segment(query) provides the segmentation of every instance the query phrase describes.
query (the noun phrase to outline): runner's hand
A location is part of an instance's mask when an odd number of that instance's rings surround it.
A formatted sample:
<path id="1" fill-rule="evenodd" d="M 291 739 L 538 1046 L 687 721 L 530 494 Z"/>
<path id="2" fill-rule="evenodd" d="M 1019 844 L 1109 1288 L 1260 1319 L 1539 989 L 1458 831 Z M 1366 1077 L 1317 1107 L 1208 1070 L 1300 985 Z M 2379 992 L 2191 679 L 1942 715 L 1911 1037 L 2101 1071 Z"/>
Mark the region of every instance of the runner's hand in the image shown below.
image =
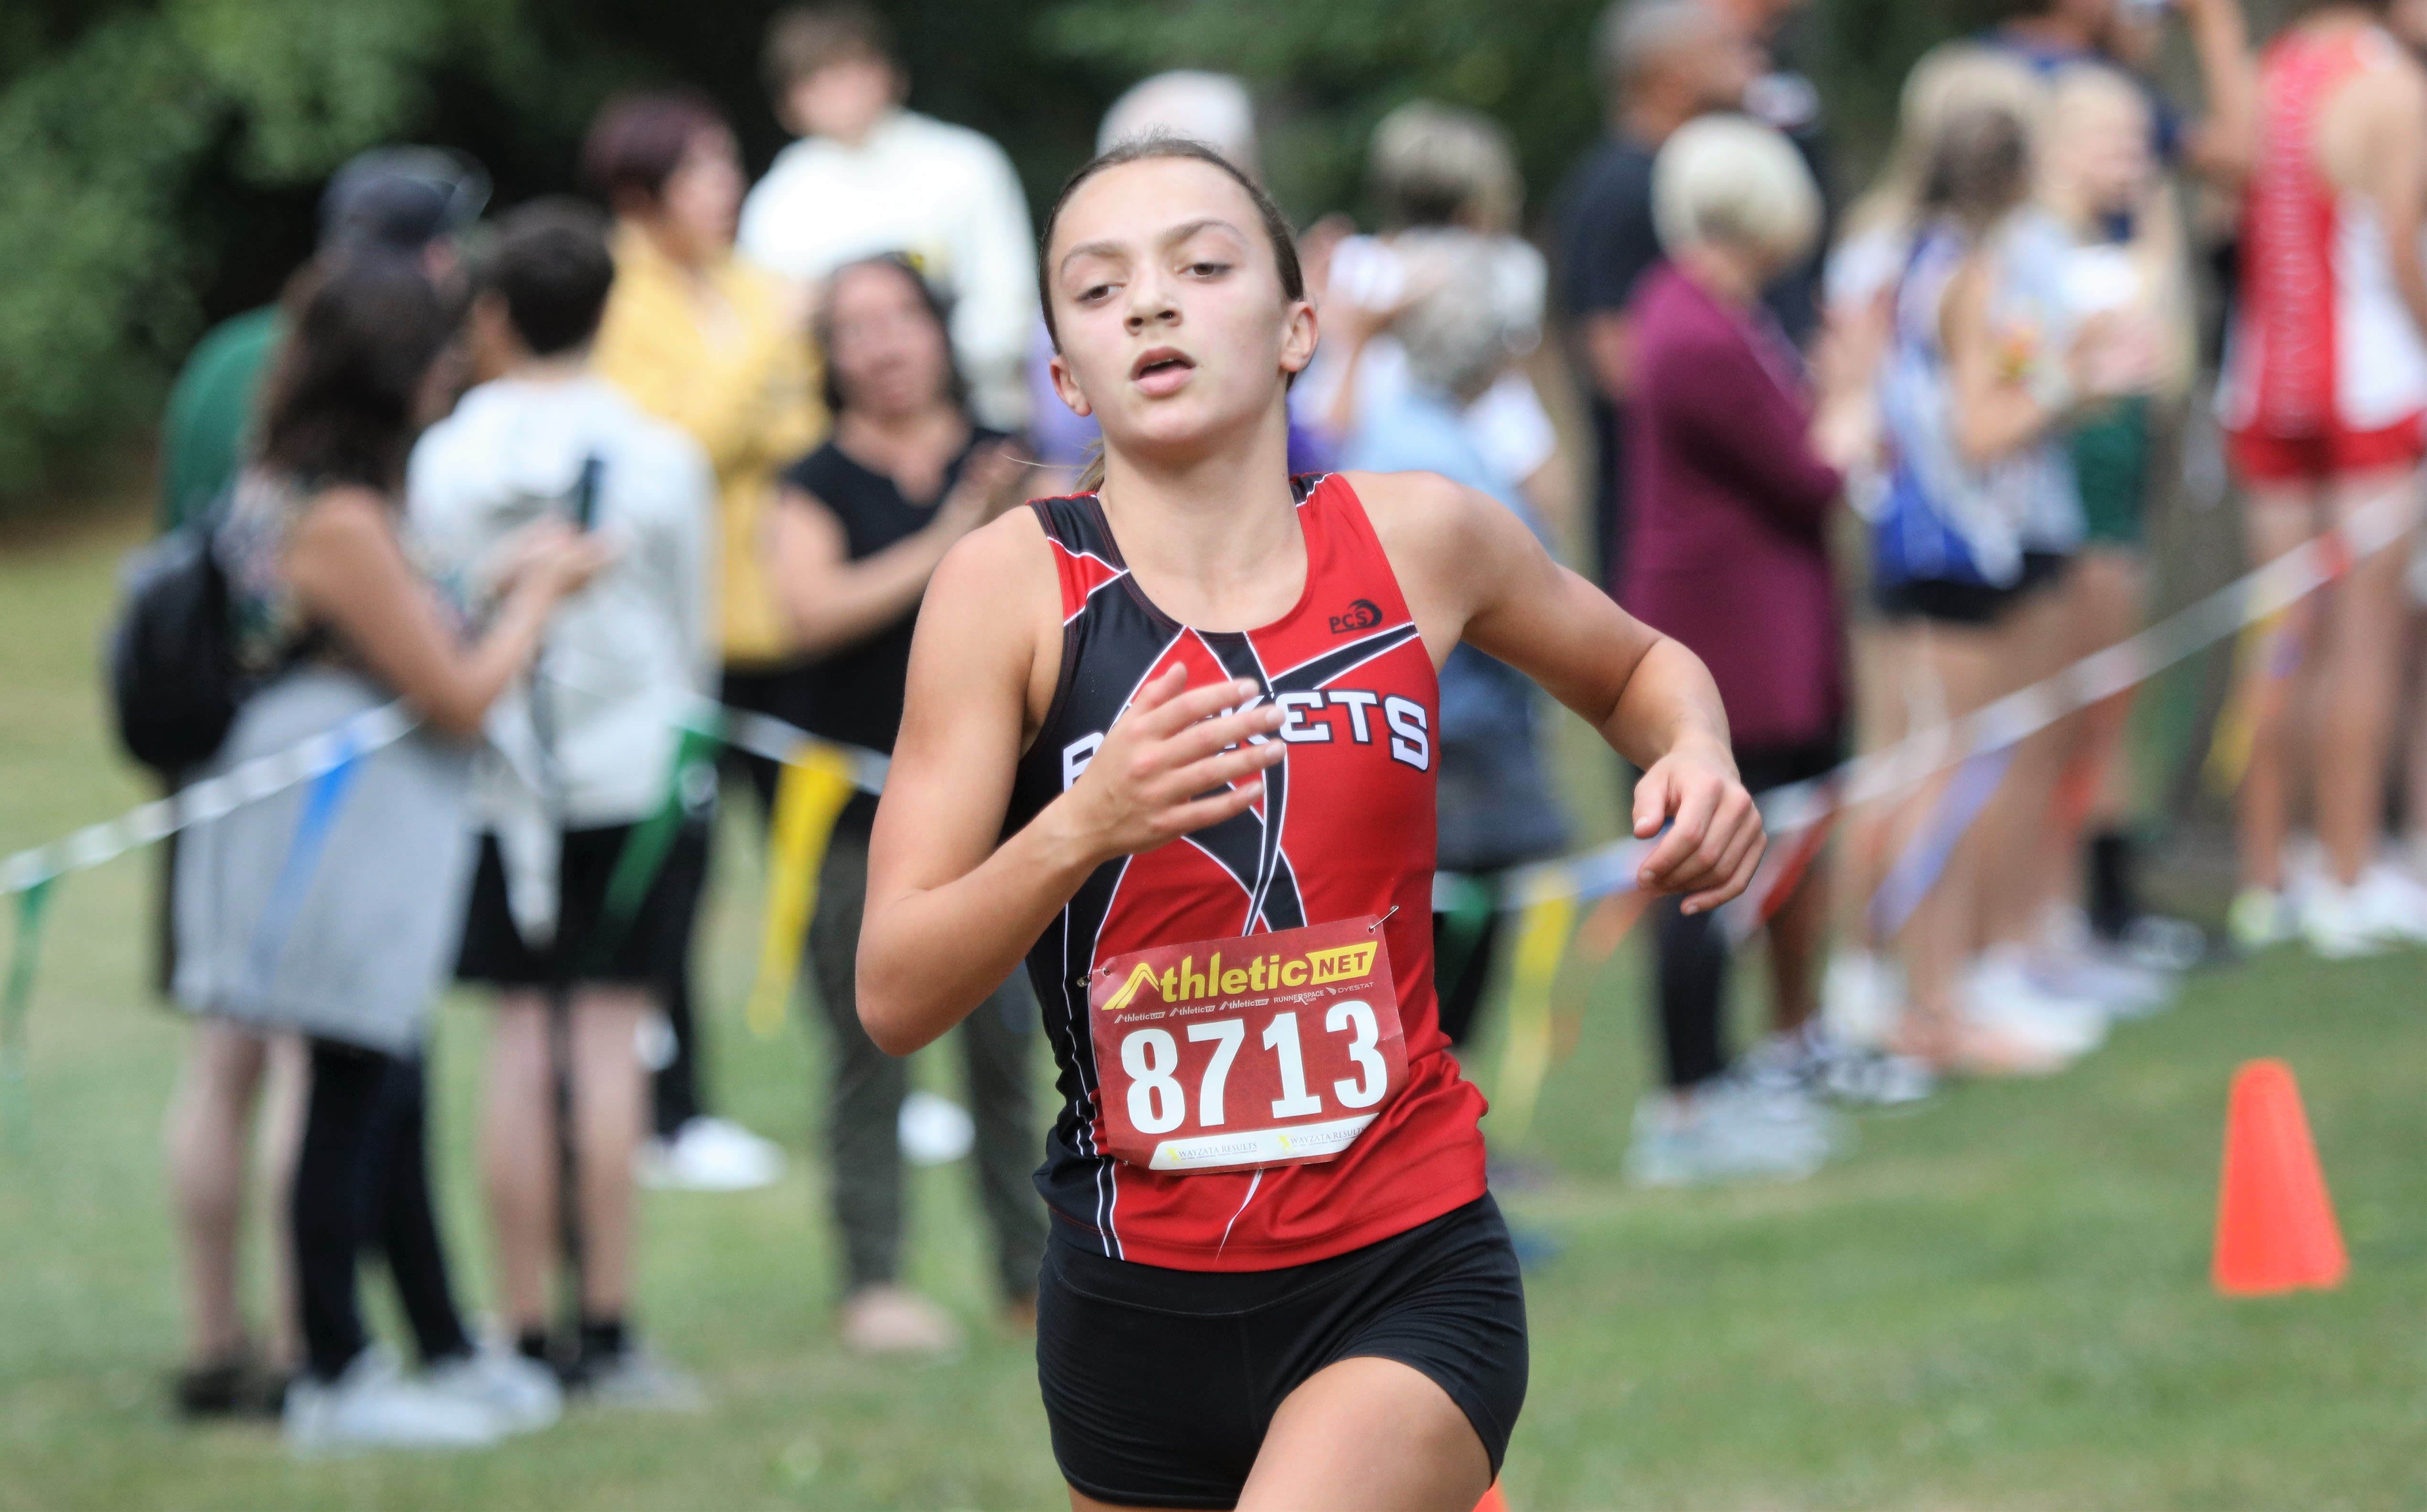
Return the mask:
<path id="1" fill-rule="evenodd" d="M 1248 744 L 1251 736 L 1269 736 L 1280 726 L 1280 712 L 1269 704 L 1236 708 L 1257 694 L 1252 682 L 1230 679 L 1190 690 L 1185 668 L 1176 667 L 1143 687 L 1061 803 L 1067 805 L 1066 819 L 1093 864 L 1147 851 L 1246 810 L 1262 793 L 1261 772 L 1281 760 L 1286 746 L 1275 739 Z"/>
<path id="2" fill-rule="evenodd" d="M 1767 844 L 1760 815 L 1726 753 L 1688 745 L 1672 751 L 1651 767 L 1636 786 L 1632 824 L 1637 838 L 1651 838 L 1667 820 L 1671 827 L 1638 869 L 1637 883 L 1647 892 L 1686 894 L 1682 907 L 1688 914 L 1705 913 L 1741 893 L 1754 873 Z"/>

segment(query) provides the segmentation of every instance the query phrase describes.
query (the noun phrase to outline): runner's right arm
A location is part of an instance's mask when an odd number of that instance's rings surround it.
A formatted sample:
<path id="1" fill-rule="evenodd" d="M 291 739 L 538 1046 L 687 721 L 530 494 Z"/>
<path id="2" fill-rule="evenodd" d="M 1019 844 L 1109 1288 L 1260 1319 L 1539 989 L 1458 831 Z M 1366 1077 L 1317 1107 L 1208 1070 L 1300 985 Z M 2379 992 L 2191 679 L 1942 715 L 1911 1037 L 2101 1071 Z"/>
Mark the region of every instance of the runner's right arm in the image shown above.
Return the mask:
<path id="1" fill-rule="evenodd" d="M 1223 716 L 1254 690 L 1237 681 L 1189 688 L 1178 669 L 1142 689 L 1078 780 L 1017 834 L 1002 838 L 1018 762 L 1044 710 L 1059 665 L 1058 587 L 1035 518 L 1024 510 L 964 537 L 933 576 L 913 643 L 904 713 L 871 837 L 867 900 L 857 958 L 857 1004 L 863 1027 L 888 1053 L 907 1054 L 945 1033 L 1008 977 L 1052 919 L 1099 864 L 1143 851 L 1245 810 L 1261 792 L 1260 772 L 1281 758 L 1282 742 L 1246 743 L 1279 727 L 1279 712 L 1268 705 Z"/>

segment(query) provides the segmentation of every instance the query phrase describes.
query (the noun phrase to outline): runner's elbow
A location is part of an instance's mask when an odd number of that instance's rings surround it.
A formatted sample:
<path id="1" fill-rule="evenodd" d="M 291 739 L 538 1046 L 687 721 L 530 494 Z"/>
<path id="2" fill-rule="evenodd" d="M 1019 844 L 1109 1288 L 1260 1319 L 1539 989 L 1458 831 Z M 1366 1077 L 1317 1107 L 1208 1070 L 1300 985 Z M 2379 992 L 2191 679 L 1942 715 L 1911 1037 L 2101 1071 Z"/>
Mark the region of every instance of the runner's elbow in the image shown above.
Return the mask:
<path id="1" fill-rule="evenodd" d="M 918 994 L 884 958 L 882 951 L 871 951 L 864 941 L 856 961 L 855 1003 L 860 1024 L 871 1042 L 889 1056 L 904 1057 L 915 1052 L 937 1036 L 923 1030 L 917 1008 Z"/>

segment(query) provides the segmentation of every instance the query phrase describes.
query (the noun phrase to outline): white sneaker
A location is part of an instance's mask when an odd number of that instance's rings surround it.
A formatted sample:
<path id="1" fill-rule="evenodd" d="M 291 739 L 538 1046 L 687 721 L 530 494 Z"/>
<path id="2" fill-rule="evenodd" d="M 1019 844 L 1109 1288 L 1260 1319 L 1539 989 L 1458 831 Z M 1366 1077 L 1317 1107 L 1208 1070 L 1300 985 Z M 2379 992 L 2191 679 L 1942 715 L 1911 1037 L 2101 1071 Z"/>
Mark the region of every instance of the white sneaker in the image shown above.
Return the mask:
<path id="1" fill-rule="evenodd" d="M 2172 974 L 2136 965 L 2107 951 L 2087 945 L 2060 952 L 2044 951 L 2033 958 L 2029 969 L 2032 981 L 2056 997 L 2092 1003 L 2112 1017 L 2145 1017 L 2170 1005 L 2179 985 Z"/>
<path id="2" fill-rule="evenodd" d="M 429 1390 L 485 1409 L 503 1434 L 534 1432 L 553 1424 L 562 1413 L 562 1391 L 554 1370 L 495 1341 L 483 1341 L 473 1354 L 439 1362 L 422 1373 L 421 1383 Z"/>
<path id="3" fill-rule="evenodd" d="M 696 1378 L 642 1345 L 630 1344 L 613 1355 L 585 1360 L 579 1384 L 585 1399 L 601 1407 L 618 1410 L 661 1413 L 698 1413 L 709 1406 L 707 1393 Z"/>
<path id="4" fill-rule="evenodd" d="M 494 1414 L 483 1407 L 403 1378 L 393 1357 L 378 1344 L 364 1349 L 335 1382 L 322 1382 L 304 1374 L 287 1389 L 282 1430 L 289 1451 L 304 1456 L 378 1449 L 461 1450 L 488 1447 L 502 1436 Z"/>
<path id="5" fill-rule="evenodd" d="M 1830 956 L 1822 982 L 1822 1017 L 1832 1036 L 1842 1045 L 1882 1048 L 1893 1033 L 1902 1015 L 1905 993 L 1900 970 L 1896 962 L 1867 951 L 1842 950 Z"/>
<path id="6" fill-rule="evenodd" d="M 2299 916 L 2282 892 L 2252 885 L 2238 891 L 2229 907 L 2227 917 L 2227 934 L 2235 948 L 2243 953 L 2256 953 L 2293 938 L 2299 932 Z"/>
<path id="7" fill-rule="evenodd" d="M 2354 889 L 2365 919 L 2386 939 L 2406 944 L 2427 942 L 2427 889 L 2402 869 L 2381 861 L 2367 868 Z"/>
<path id="8" fill-rule="evenodd" d="M 671 1139 L 648 1141 L 636 1155 L 636 1178 L 642 1185 L 652 1189 L 703 1192 L 733 1192 L 766 1187 L 780 1179 L 785 1165 L 782 1147 L 731 1120 L 702 1115 L 684 1122 Z"/>
<path id="9" fill-rule="evenodd" d="M 2002 946 L 1984 952 L 1970 971 L 1964 1013 L 1976 1023 L 2012 1039 L 2028 1049 L 2065 1058 L 2086 1054 L 2104 1041 L 2107 1017 L 2094 1004 L 2053 993 L 2032 980 L 2019 947 Z"/>
<path id="10" fill-rule="evenodd" d="M 1796 1181 L 1809 1178 L 1828 1161 L 1832 1142 L 1829 1130 L 1819 1123 L 1789 1116 L 1775 1094 L 1764 1093 L 1723 1079 L 1682 1096 L 1654 1091 L 1638 1103 L 1623 1168 L 1629 1180 L 1638 1185 L 1659 1187 L 1704 1185 L 1735 1180 Z"/>
<path id="11" fill-rule="evenodd" d="M 2311 886 L 2299 910 L 2300 933 L 2315 954 L 2326 960 L 2353 959 L 2380 953 L 2396 938 L 2387 935 L 2361 884 L 2347 888 L 2323 879 Z"/>

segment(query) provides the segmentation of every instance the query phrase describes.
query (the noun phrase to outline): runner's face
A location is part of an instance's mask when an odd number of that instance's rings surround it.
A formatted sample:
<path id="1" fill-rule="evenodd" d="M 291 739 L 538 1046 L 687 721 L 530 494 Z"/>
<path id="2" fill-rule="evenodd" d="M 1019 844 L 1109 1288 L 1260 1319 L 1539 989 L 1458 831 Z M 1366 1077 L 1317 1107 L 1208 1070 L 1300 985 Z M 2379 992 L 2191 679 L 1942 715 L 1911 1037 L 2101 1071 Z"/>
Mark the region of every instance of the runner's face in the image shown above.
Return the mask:
<path id="1" fill-rule="evenodd" d="M 1059 349 L 1051 367 L 1057 390 L 1077 413 L 1097 416 L 1113 449 L 1160 451 L 1211 445 L 1282 410 L 1286 377 L 1303 368 L 1315 348 L 1312 306 L 1284 297 L 1273 248 L 1250 196 L 1217 167 L 1187 159 L 1148 159 L 1107 169 L 1079 187 L 1062 209 L 1047 254 Z"/>

